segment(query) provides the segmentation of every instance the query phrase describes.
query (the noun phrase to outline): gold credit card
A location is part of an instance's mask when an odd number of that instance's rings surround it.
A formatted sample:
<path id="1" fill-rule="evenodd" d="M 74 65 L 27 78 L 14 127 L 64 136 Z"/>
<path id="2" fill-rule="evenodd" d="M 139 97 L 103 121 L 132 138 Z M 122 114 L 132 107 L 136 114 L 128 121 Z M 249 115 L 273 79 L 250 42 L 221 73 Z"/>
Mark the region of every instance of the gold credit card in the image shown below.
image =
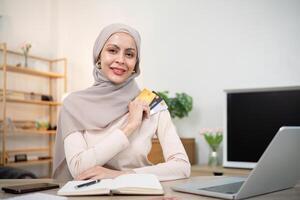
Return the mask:
<path id="1" fill-rule="evenodd" d="M 149 90 L 145 88 L 145 90 L 144 88 L 136 98 L 147 102 L 148 104 L 149 105 L 153 100 L 156 96 L 156 94 Z"/>

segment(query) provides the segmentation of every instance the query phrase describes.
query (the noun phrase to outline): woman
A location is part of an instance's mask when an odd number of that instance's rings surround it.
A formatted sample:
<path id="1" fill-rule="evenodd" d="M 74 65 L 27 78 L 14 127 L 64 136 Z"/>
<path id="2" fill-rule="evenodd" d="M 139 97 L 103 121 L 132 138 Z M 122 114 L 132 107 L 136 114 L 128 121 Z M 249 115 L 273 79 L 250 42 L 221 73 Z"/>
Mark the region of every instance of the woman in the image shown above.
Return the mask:
<path id="1" fill-rule="evenodd" d="M 134 98 L 141 92 L 134 79 L 140 74 L 139 62 L 140 58 L 140 36 L 136 30 L 126 25 L 120 24 L 113 24 L 104 28 L 96 40 L 94 46 L 93 59 L 95 67 L 93 73 L 95 81 L 93 86 L 82 91 L 72 93 L 65 99 L 60 112 L 55 148 L 54 167 L 54 178 L 67 179 L 75 178 L 79 180 L 90 179 L 113 178 L 126 173 L 148 173 L 155 174 L 161 180 L 170 180 L 188 177 L 190 173 L 190 163 L 167 110 L 149 116 L 149 107 L 146 102 Z M 147 156 L 151 149 L 151 140 L 156 134 L 164 152 L 165 163 L 154 165 L 148 161 Z"/>

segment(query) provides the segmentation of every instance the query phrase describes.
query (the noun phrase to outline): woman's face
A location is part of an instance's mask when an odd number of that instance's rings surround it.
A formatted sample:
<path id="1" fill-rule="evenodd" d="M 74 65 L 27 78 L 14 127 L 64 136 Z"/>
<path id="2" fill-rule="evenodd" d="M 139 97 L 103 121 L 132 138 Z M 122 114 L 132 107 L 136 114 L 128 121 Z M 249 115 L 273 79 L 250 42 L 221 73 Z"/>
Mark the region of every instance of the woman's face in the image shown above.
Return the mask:
<path id="1" fill-rule="evenodd" d="M 112 82 L 116 84 L 120 84 L 126 81 L 130 75 L 134 72 L 134 70 L 137 60 L 137 50 L 135 42 L 133 38 L 129 34 L 125 33 L 115 33 L 108 39 L 103 48 L 100 55 L 101 69 L 105 76 Z"/>

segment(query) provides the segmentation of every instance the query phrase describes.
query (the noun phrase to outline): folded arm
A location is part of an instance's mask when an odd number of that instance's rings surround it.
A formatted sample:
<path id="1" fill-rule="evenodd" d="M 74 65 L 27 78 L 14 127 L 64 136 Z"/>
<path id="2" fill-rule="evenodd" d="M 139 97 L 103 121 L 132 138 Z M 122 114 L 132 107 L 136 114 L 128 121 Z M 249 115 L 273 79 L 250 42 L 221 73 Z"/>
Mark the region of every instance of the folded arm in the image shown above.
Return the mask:
<path id="1" fill-rule="evenodd" d="M 67 136 L 64 140 L 64 144 L 66 159 L 68 166 L 69 170 L 73 177 L 77 177 L 81 173 L 86 170 L 95 166 L 102 166 L 106 163 L 117 154 L 129 146 L 129 142 L 125 134 L 121 130 L 117 129 L 116 130 L 107 135 L 100 141 L 95 145 L 89 148 L 84 137 L 84 132 L 74 132 Z"/>

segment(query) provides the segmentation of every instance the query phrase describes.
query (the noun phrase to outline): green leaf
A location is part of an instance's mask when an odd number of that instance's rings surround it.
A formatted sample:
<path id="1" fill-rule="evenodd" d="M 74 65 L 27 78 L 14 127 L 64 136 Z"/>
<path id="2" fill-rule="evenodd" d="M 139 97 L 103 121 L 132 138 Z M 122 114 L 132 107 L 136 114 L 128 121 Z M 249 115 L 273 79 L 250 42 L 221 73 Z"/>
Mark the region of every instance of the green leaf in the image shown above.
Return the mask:
<path id="1" fill-rule="evenodd" d="M 206 141 L 209 145 L 210 147 L 213 151 L 217 151 L 218 148 L 223 139 L 223 135 L 220 133 L 212 134 L 214 133 L 204 133 L 204 137 Z"/>
<path id="2" fill-rule="evenodd" d="M 169 95 L 168 91 L 164 91 L 162 92 L 157 92 L 160 97 L 162 97 L 168 106 L 168 108 L 172 118 L 179 117 L 177 118 L 182 118 L 188 116 L 188 113 L 192 110 L 193 106 L 193 98 L 185 93 L 176 93 L 175 97 L 169 97 Z"/>

